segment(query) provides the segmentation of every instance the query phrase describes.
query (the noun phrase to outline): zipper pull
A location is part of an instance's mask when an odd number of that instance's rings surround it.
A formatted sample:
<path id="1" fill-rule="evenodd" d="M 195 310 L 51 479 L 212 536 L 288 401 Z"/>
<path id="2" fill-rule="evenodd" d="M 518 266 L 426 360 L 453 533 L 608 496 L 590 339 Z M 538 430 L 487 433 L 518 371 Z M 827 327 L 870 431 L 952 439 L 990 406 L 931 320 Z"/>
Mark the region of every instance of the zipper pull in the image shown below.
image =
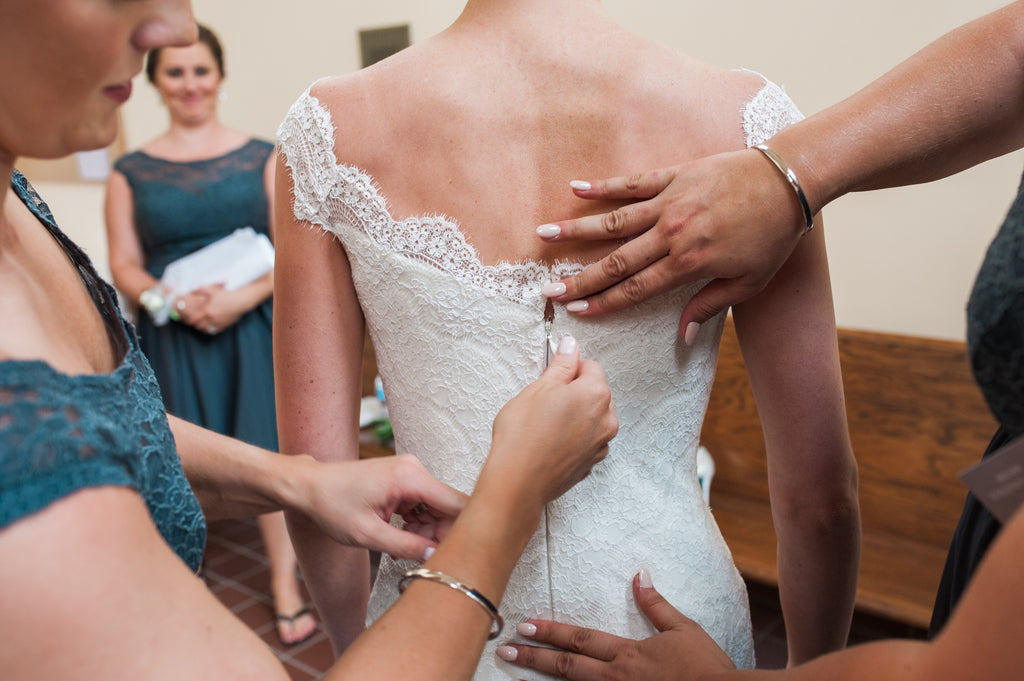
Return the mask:
<path id="1" fill-rule="evenodd" d="M 547 298 L 545 307 L 543 319 L 545 335 L 545 369 L 550 363 L 552 355 L 557 351 L 552 336 L 552 329 L 554 318 L 554 307 L 550 298 Z"/>

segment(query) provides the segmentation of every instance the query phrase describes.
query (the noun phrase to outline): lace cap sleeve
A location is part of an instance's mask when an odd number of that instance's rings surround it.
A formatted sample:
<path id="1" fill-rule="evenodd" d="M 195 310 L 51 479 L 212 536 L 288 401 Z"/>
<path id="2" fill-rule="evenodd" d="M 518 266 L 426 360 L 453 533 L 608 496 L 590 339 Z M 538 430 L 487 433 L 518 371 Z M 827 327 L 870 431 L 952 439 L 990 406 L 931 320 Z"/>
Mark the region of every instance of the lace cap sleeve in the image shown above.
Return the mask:
<path id="1" fill-rule="evenodd" d="M 41 509 L 77 489 L 101 485 L 131 486 L 136 473 L 131 467 L 131 461 L 114 461 L 103 455 L 103 435 L 113 440 L 113 435 L 99 429 L 90 429 L 87 414 L 50 392 L 20 380 L 0 386 L 0 528 Z M 82 434 L 87 430 L 92 430 L 94 437 L 88 438 Z M 16 372 L 4 366 L 4 373 Z"/>
<path id="2" fill-rule="evenodd" d="M 322 225 L 327 224 L 328 218 L 325 201 L 332 187 L 336 170 L 336 161 L 334 153 L 334 126 L 329 111 L 307 90 L 293 104 L 277 131 L 277 146 L 293 177 L 293 214 L 298 219 Z"/>
<path id="3" fill-rule="evenodd" d="M 743 125 L 746 144 L 748 148 L 761 143 L 770 138 L 786 127 L 802 120 L 804 117 L 795 104 L 782 87 L 764 78 L 765 84 L 745 106 L 743 110 Z"/>

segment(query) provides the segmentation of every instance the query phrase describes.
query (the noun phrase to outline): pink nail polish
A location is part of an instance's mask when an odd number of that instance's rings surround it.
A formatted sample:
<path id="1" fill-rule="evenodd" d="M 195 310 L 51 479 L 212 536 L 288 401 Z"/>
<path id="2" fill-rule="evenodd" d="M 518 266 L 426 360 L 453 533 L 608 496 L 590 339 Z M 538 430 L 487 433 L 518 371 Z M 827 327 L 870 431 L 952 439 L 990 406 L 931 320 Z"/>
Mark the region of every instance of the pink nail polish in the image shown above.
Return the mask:
<path id="1" fill-rule="evenodd" d="M 569 335 L 563 336 L 558 345 L 557 354 L 562 355 L 567 355 L 575 353 L 577 349 L 577 342 L 573 336 Z"/>
<path id="2" fill-rule="evenodd" d="M 582 312 L 586 311 L 589 307 L 589 302 L 584 300 L 579 300 L 575 301 L 569 302 L 566 306 L 567 311 L 572 312 Z"/>
<path id="3" fill-rule="evenodd" d="M 518 655 L 518 651 L 516 648 L 509 646 L 499 646 L 495 651 L 500 658 L 508 662 L 515 662 Z"/>
<path id="4" fill-rule="evenodd" d="M 638 573 L 638 583 L 640 587 L 644 589 L 648 589 L 653 588 L 653 584 L 649 570 L 645 568 L 641 568 Z"/>
<path id="5" fill-rule="evenodd" d="M 543 238 L 553 238 L 559 236 L 561 233 L 561 229 L 558 225 L 550 224 L 545 224 L 536 228 L 536 233 Z"/>
<path id="6" fill-rule="evenodd" d="M 591 182 L 579 180 L 574 180 L 570 182 L 570 187 L 577 190 L 586 191 L 592 188 Z"/>
<path id="7" fill-rule="evenodd" d="M 435 553 L 436 549 L 435 547 L 427 547 L 424 552 L 422 561 L 425 562 Z"/>
<path id="8" fill-rule="evenodd" d="M 546 297 L 554 297 L 559 296 L 565 293 L 567 289 L 565 283 L 555 282 L 549 282 L 551 283 L 544 284 L 541 289 L 541 294 Z"/>
<path id="9" fill-rule="evenodd" d="M 517 625 L 517 633 L 525 637 L 532 637 L 536 635 L 537 631 L 537 626 L 531 623 L 525 622 Z"/>
<path id="10" fill-rule="evenodd" d="M 690 322 L 685 329 L 684 340 L 687 346 L 692 346 L 696 339 L 701 327 L 700 323 Z"/>

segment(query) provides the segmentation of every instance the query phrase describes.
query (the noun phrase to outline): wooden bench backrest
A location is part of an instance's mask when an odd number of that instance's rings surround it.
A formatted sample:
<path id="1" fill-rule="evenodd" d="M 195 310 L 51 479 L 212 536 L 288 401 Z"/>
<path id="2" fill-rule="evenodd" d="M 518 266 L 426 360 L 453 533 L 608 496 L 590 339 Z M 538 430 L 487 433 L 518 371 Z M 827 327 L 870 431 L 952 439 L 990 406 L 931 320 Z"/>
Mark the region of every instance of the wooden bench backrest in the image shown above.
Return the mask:
<path id="1" fill-rule="evenodd" d="M 956 477 L 960 471 L 978 461 L 997 426 L 971 376 L 964 343 L 840 329 L 839 344 L 851 439 L 859 468 L 861 512 L 865 531 L 883 531 L 930 543 L 947 544 L 958 519 L 967 489 Z M 724 333 L 715 381 L 701 439 L 714 458 L 716 469 L 713 485 L 726 493 L 768 500 L 764 443 L 756 408 L 731 320 Z"/>

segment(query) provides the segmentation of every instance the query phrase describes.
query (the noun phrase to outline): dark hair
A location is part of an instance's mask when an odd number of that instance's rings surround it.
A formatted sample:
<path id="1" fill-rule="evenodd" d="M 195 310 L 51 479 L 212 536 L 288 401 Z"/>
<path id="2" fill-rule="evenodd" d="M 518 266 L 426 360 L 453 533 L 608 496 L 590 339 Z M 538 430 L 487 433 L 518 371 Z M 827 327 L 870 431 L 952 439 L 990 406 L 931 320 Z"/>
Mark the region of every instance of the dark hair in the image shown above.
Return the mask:
<path id="1" fill-rule="evenodd" d="M 223 49 L 217 35 L 208 27 L 202 24 L 198 24 L 198 42 L 207 45 L 214 59 L 222 78 L 226 75 L 224 63 Z M 157 67 L 162 48 L 156 48 L 149 51 L 146 58 L 145 71 L 150 83 L 155 84 Z"/>

